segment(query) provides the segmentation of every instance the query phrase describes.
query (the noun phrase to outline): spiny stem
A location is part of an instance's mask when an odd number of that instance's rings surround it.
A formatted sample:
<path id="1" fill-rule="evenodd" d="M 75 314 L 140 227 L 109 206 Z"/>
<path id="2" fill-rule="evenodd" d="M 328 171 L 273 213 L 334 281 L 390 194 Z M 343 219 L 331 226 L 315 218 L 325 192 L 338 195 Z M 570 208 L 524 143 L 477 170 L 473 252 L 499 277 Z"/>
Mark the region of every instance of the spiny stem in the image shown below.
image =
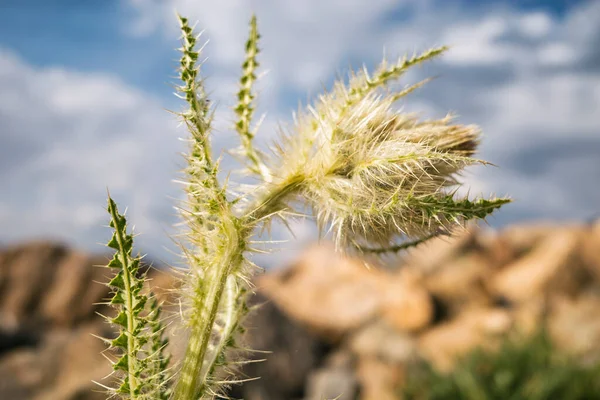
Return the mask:
<path id="1" fill-rule="evenodd" d="M 136 368 L 137 355 L 132 353 L 136 346 L 134 333 L 136 316 L 134 310 L 133 292 L 130 288 L 132 287 L 132 280 L 129 260 L 127 248 L 132 245 L 127 243 L 122 230 L 119 221 L 122 217 L 118 214 L 116 204 L 113 200 L 109 198 L 109 202 L 108 209 L 115 227 L 114 237 L 118 246 L 118 254 L 122 266 L 124 286 L 129 290 L 125 290 L 125 311 L 127 315 L 127 345 L 128 353 L 127 366 L 129 393 L 131 399 L 136 399 L 139 392 L 139 385 L 135 370 Z"/>
<path id="2" fill-rule="evenodd" d="M 226 201 L 225 196 L 219 184 L 217 176 L 218 171 L 212 159 L 209 135 L 211 128 L 211 117 L 207 98 L 202 83 L 199 79 L 200 66 L 197 64 L 200 52 L 195 50 L 197 40 L 186 18 L 178 16 L 182 33 L 182 46 L 179 50 L 182 54 L 179 72 L 184 85 L 176 87 L 191 107 L 188 111 L 180 114 L 192 135 L 193 141 L 190 157 L 197 165 L 191 165 L 188 171 L 190 182 L 210 187 L 222 202 Z"/>
<path id="3" fill-rule="evenodd" d="M 114 318 L 106 318 L 108 322 L 118 327 L 119 335 L 113 339 L 103 339 L 110 349 L 118 351 L 119 359 L 113 363 L 113 369 L 117 374 L 118 386 L 112 389 L 113 395 L 124 399 L 155 399 L 166 400 L 170 392 L 167 384 L 170 379 L 168 368 L 170 357 L 165 350 L 167 340 L 163 338 L 164 326 L 160 319 L 161 308 L 154 296 L 148 303 L 148 296 L 141 291 L 146 280 L 146 272 L 139 274 L 140 257 L 132 258 L 133 234 L 127 234 L 127 222 L 125 216 L 118 213 L 117 205 L 109 196 L 107 209 L 111 217 L 110 226 L 115 230 L 107 245 L 116 251 L 107 267 L 118 270 L 107 285 L 113 290 L 109 304 L 118 311 Z"/>
<path id="4" fill-rule="evenodd" d="M 440 232 L 435 232 L 422 238 L 393 246 L 382 248 L 383 247 L 376 248 L 363 246 L 359 245 L 355 245 L 356 249 L 363 254 L 373 254 L 378 255 L 388 253 L 395 253 L 415 247 L 434 238 L 439 236 L 448 235 L 448 233 L 443 231 L 438 231 Z"/>
<path id="5" fill-rule="evenodd" d="M 228 221 L 223 217 L 220 238 L 220 242 L 215 247 L 222 248 L 225 253 L 221 254 L 217 262 L 205 269 L 206 276 L 196 282 L 194 291 L 195 297 L 193 307 L 197 307 L 194 313 L 196 320 L 190 321 L 192 329 L 179 379 L 174 395 L 175 400 L 186 400 L 192 398 L 203 398 L 208 381 L 207 376 L 215 361 L 215 349 L 208 349 L 211 336 L 215 331 L 215 323 L 228 279 L 238 270 L 242 262 L 246 244 L 256 225 L 266 216 L 278 211 L 279 206 L 284 198 L 290 195 L 300 187 L 302 177 L 298 176 L 272 188 L 257 205 L 251 206 L 244 212 L 237 225 L 234 220 Z M 215 347 L 220 346 L 227 337 L 220 337 Z M 213 357 L 206 357 L 209 350 Z"/>
<path id="6" fill-rule="evenodd" d="M 183 400 L 198 398 L 203 398 L 207 383 L 207 376 L 214 364 L 215 357 L 208 358 L 207 353 L 211 336 L 215 330 L 215 324 L 221 300 L 228 278 L 232 272 L 238 269 L 243 259 L 244 245 L 245 241 L 241 241 L 238 235 L 239 231 L 234 224 L 225 222 L 223 232 L 227 232 L 219 246 L 225 250 L 215 265 L 210 266 L 204 271 L 208 274 L 196 282 L 194 305 L 194 320 L 190 321 L 192 325 L 192 330 L 186 351 L 180 377 L 173 398 Z M 227 340 L 224 336 L 220 341 Z"/>
<path id="7" fill-rule="evenodd" d="M 262 161 L 260 155 L 253 145 L 254 132 L 251 129 L 251 123 L 254 111 L 253 103 L 255 96 L 252 91 L 253 85 L 257 78 L 255 72 L 259 64 L 255 58 L 259 52 L 258 43 L 260 36 L 257 29 L 257 23 L 256 16 L 253 14 L 250 24 L 250 33 L 246 45 L 246 57 L 243 66 L 243 73 L 240 82 L 240 89 L 238 93 L 238 104 L 234 109 L 239 118 L 235 126 L 237 131 L 240 136 L 242 144 L 242 150 L 244 154 L 251 163 L 250 170 L 254 173 L 258 174 L 264 178 L 269 178 L 269 171 Z"/>
<path id="8" fill-rule="evenodd" d="M 380 87 L 387 85 L 390 81 L 398 79 L 411 67 L 438 56 L 448 50 L 447 45 L 428 50 L 419 55 L 415 55 L 409 59 L 404 57 L 395 64 L 388 68 L 386 61 L 382 62 L 375 74 L 374 78 L 369 77 L 365 70 L 364 80 L 360 81 L 360 85 L 351 88 L 348 93 L 348 98 L 345 107 L 346 108 L 354 104 L 370 92 Z M 422 85 L 417 84 L 411 91 Z M 402 97 L 409 92 L 402 93 Z"/>
<path id="9" fill-rule="evenodd" d="M 174 392 L 174 399 L 186 400 L 198 398 L 202 398 L 206 383 L 203 379 L 199 382 L 201 372 L 204 368 L 203 365 L 210 337 L 212 333 L 215 320 L 217 315 L 218 305 L 224 289 L 227 276 L 227 269 L 221 265 L 214 280 L 217 284 L 210 284 L 208 293 L 196 300 L 202 302 L 202 310 L 197 310 L 204 316 L 201 321 L 194 323 L 192 329 L 186 351 L 179 381 Z"/>

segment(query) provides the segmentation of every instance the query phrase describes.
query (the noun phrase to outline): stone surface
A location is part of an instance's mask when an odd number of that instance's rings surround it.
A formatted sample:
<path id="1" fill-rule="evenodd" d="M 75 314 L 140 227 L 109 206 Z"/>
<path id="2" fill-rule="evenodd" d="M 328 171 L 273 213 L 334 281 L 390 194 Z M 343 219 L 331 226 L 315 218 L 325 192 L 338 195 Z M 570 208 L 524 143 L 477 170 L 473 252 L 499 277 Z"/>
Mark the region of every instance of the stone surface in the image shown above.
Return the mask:
<path id="1" fill-rule="evenodd" d="M 245 324 L 247 328 L 246 343 L 249 348 L 260 351 L 252 357 L 266 360 L 261 362 L 248 364 L 243 368 L 243 376 L 250 378 L 261 377 L 257 380 L 250 381 L 243 385 L 235 385 L 228 394 L 233 398 L 248 400 L 263 400 L 300 399 L 304 396 L 307 377 L 320 364 L 327 353 L 328 346 L 316 336 L 312 334 L 303 326 L 285 316 L 277 306 L 259 293 L 252 301 L 255 305 L 260 305 L 256 311 L 250 315 Z"/>
<path id="2" fill-rule="evenodd" d="M 346 368 L 319 368 L 310 374 L 307 384 L 307 393 L 304 399 L 309 400 L 335 399 L 342 400 L 355 400 L 358 395 L 358 383 L 353 370 Z"/>
<path id="3" fill-rule="evenodd" d="M 423 329 L 428 326 L 434 317 L 434 307 L 433 300 L 430 294 L 419 282 L 419 278 L 408 273 L 398 274 L 398 277 L 383 278 L 380 284 L 380 292 L 378 296 L 381 298 L 380 311 L 382 318 L 397 330 L 400 331 L 415 332 Z"/>
<path id="4" fill-rule="evenodd" d="M 506 267 L 493 278 L 491 285 L 492 290 L 496 296 L 500 296 L 515 302 L 520 302 L 543 295 L 544 292 L 555 291 L 571 294 L 576 293 L 591 280 L 589 272 L 573 261 L 582 235 L 580 229 L 565 229 L 560 231 L 547 234 L 532 250 Z"/>
<path id="5" fill-rule="evenodd" d="M 600 219 L 599 219 L 590 225 L 588 234 L 583 235 L 583 242 L 581 248 L 581 255 L 582 261 L 587 269 L 593 274 L 596 280 L 600 280 Z"/>
<path id="6" fill-rule="evenodd" d="M 260 289 L 288 314 L 317 332 L 335 338 L 348 330 L 357 328 L 375 316 L 379 311 L 382 301 L 380 294 L 382 278 L 379 271 L 369 270 L 360 262 L 334 254 L 332 248 L 323 246 L 309 249 L 300 262 L 285 270 L 259 278 L 257 284 Z"/>
<path id="7" fill-rule="evenodd" d="M 396 391 L 396 386 L 400 383 L 403 376 L 403 367 L 399 364 L 391 364 L 374 357 L 364 357 L 359 360 L 356 373 L 360 382 L 361 392 L 361 400 L 399 400 Z"/>
<path id="8" fill-rule="evenodd" d="M 552 305 L 548 320 L 550 332 L 557 345 L 579 357 L 592 361 L 600 359 L 600 292 L 596 291 L 586 292 L 575 298 L 567 296 L 557 296 L 552 299 Z"/>
<path id="9" fill-rule="evenodd" d="M 392 363 L 401 364 L 406 363 L 417 357 L 417 345 L 416 338 L 409 334 L 401 334 L 385 322 L 377 322 L 364 327 L 349 338 L 349 347 L 359 358 L 377 358 Z"/>
<path id="10" fill-rule="evenodd" d="M 451 369 L 457 357 L 462 355 L 472 349 L 490 344 L 492 340 L 507 332 L 512 324 L 511 316 L 507 310 L 497 308 L 492 310 L 488 308 L 465 311 L 451 321 L 436 326 L 424 333 L 419 339 L 418 345 L 420 353 L 440 370 L 447 371 Z"/>
<path id="11" fill-rule="evenodd" d="M 0 399 L 23 400 L 98 400 L 107 398 L 101 388 L 91 381 L 100 381 L 111 372 L 110 364 L 101 354 L 106 346 L 92 335 L 110 337 L 115 333 L 95 312 L 111 312 L 97 304 L 107 296 L 107 287 L 96 282 L 106 281 L 106 269 L 93 267 L 107 263 L 106 257 L 92 257 L 55 243 L 36 242 L 28 245 L 16 246 L 0 251 Z M 243 376 L 262 378 L 233 388 L 230 393 L 234 397 L 255 400 L 301 399 L 305 394 L 307 378 L 321 363 L 328 350 L 328 346 L 304 327 L 287 317 L 266 297 L 258 295 L 252 301 L 261 307 L 247 319 L 247 342 L 251 349 L 269 351 L 255 353 L 253 358 L 266 358 L 265 362 L 247 364 L 242 370 Z M 157 295 L 166 300 L 170 291 L 177 283 L 173 276 L 163 271 L 152 269 L 149 274 L 151 287 L 158 287 Z M 171 336 L 174 353 L 179 355 L 183 349 L 183 335 Z"/>
<path id="12" fill-rule="evenodd" d="M 490 306 L 493 302 L 484 282 L 488 279 L 491 267 L 487 258 L 480 254 L 475 253 L 461 256 L 453 260 L 449 260 L 446 264 L 435 273 L 428 276 L 424 284 L 427 290 L 436 298 L 438 302 L 444 305 L 444 314 L 456 315 L 463 309 L 472 305 L 485 306 Z"/>
<path id="13" fill-rule="evenodd" d="M 531 334 L 546 323 L 552 338 L 561 349 L 576 354 L 583 364 L 600 361 L 600 221 L 585 225 L 565 226 L 546 224 L 512 226 L 497 232 L 472 227 L 452 238 L 439 238 L 410 251 L 398 268 L 368 269 L 362 262 L 334 254 L 330 246 L 312 247 L 292 266 L 265 274 L 255 280 L 259 294 L 252 302 L 263 305 L 247 319 L 245 340 L 250 348 L 266 351 L 250 354 L 255 359 L 267 359 L 263 362 L 246 364 L 241 370 L 241 378 L 262 378 L 232 387 L 230 397 L 251 400 L 309 400 L 326 398 L 396 400 L 396 390 L 414 361 L 427 360 L 443 371 L 453 368 L 456 358 L 477 347 L 493 347 L 502 336 L 514 329 Z M 93 257 L 54 243 L 35 242 L 0 250 L 0 399 L 69 400 L 97 400 L 106 398 L 91 381 L 100 380 L 111 368 L 100 353 L 104 345 L 90 334 L 111 335 L 110 328 L 95 314 L 107 310 L 97 303 L 107 295 L 105 287 L 92 281 L 104 281 L 105 270 L 91 266 L 106 263 L 104 257 Z M 176 282 L 170 274 L 153 270 L 149 273 L 160 298 L 169 299 Z M 184 347 L 185 334 L 172 335 L 172 348 L 179 357 Z"/>

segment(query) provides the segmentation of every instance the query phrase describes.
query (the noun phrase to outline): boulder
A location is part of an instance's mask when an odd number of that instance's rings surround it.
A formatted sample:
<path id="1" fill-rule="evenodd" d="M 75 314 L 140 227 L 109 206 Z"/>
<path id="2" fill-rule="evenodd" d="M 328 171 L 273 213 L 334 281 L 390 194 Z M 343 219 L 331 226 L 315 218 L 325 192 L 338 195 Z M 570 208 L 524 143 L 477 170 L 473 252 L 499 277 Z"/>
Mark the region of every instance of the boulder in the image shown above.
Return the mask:
<path id="1" fill-rule="evenodd" d="M 382 316 L 389 323 L 402 331 L 416 331 L 425 327 L 432 321 L 434 314 L 433 302 L 428 292 L 420 286 L 416 277 L 409 273 L 395 274 L 389 271 L 369 269 L 360 261 L 336 254 L 329 246 L 311 248 L 298 263 L 289 269 L 260 277 L 257 281 L 258 288 L 274 301 L 286 313 L 320 334 L 334 340 L 339 339 L 343 333 L 356 329 L 378 316 Z"/>
<path id="2" fill-rule="evenodd" d="M 558 347 L 583 359 L 587 362 L 600 362 L 600 292 L 595 290 L 582 293 L 575 298 L 563 295 L 554 296 L 550 303 L 551 309 L 548 316 L 548 327 L 552 337 Z"/>
<path id="3" fill-rule="evenodd" d="M 597 281 L 600 281 L 600 219 L 599 219 L 589 226 L 589 231 L 583 237 L 583 242 L 581 248 L 581 253 L 582 261 L 587 269 L 592 273 Z"/>
<path id="4" fill-rule="evenodd" d="M 397 399 L 397 391 L 413 362 L 425 358 L 442 372 L 451 369 L 457 358 L 478 347 L 493 347 L 513 329 L 532 334 L 545 324 L 559 348 L 576 354 L 583 363 L 600 361 L 600 221 L 588 225 L 564 226 L 545 224 L 512 226 L 497 232 L 470 227 L 453 238 L 437 238 L 410 251 L 398 268 L 369 269 L 359 260 L 338 255 L 327 245 L 310 247 L 292 267 L 271 271 L 255 279 L 258 295 L 252 299 L 252 305 L 259 305 L 246 321 L 245 345 L 258 351 L 247 353 L 251 360 L 266 359 L 266 361 L 242 364 L 238 377 L 253 379 L 231 388 L 228 396 L 250 400 L 308 400 L 326 398 L 371 399 Z M 35 242 L 29 245 L 12 246 L 0 252 L 0 399 L 48 399 L 93 400 L 106 398 L 91 381 L 99 380 L 111 370 L 107 361 L 99 354 L 105 346 L 90 334 L 109 336 L 115 334 L 96 313 L 108 311 L 97 303 L 107 296 L 107 288 L 93 281 L 106 281 L 107 270 L 91 266 L 108 261 L 103 257 L 94 257 L 50 242 Z M 179 310 L 170 290 L 180 284 L 170 273 L 151 270 L 149 284 L 176 314 Z M 174 359 L 180 358 L 185 347 L 185 335 L 175 329 L 169 331 Z"/>
<path id="5" fill-rule="evenodd" d="M 285 270 L 265 275 L 257 279 L 257 287 L 270 298 L 287 314 L 322 335 L 330 337 L 334 340 L 349 330 L 355 329 L 375 317 L 379 311 L 383 300 L 381 295 L 382 272 L 368 269 L 361 262 L 336 254 L 331 247 L 320 246 L 311 248 L 307 251 L 298 263 Z"/>
<path id="6" fill-rule="evenodd" d="M 228 393 L 231 398 L 250 400 L 264 400 L 301 399 L 305 394 L 307 380 L 309 375 L 321 365 L 328 352 L 329 346 L 299 323 L 287 317 L 277 305 L 259 292 L 251 300 L 253 305 L 257 307 L 248 317 L 244 324 L 247 332 L 244 338 L 245 347 L 257 351 L 248 353 L 250 359 L 265 361 L 245 364 L 240 371 L 242 376 L 251 379 L 242 385 L 234 385 Z M 317 378 L 320 386 L 324 377 Z"/>
<path id="7" fill-rule="evenodd" d="M 516 224 L 508 226 L 501 230 L 500 234 L 503 239 L 507 242 L 509 247 L 520 257 L 524 255 L 532 249 L 537 246 L 538 243 L 550 234 L 562 228 L 561 226 L 548 222 L 546 223 L 524 224 Z"/>
<path id="8" fill-rule="evenodd" d="M 570 294 L 576 293 L 591 281 L 589 271 L 582 267 L 575 257 L 582 234 L 581 229 L 564 229 L 548 233 L 535 247 L 522 257 L 506 266 L 491 279 L 490 287 L 495 296 L 504 298 L 514 302 L 523 302 L 532 298 L 541 297 L 550 292 L 558 292 Z"/>
<path id="9" fill-rule="evenodd" d="M 359 394 L 360 390 L 359 383 L 356 372 L 356 356 L 346 345 L 341 345 L 329 353 L 320 365 L 313 370 L 309 375 L 306 384 L 306 392 L 303 400 L 339 399 L 354 400 L 361 398 Z"/>
<path id="10" fill-rule="evenodd" d="M 348 340 L 348 345 L 351 351 L 360 358 L 376 358 L 387 362 L 391 364 L 405 364 L 417 358 L 418 351 L 416 337 L 407 333 L 399 332 L 383 321 L 379 321 L 372 324 L 367 325 L 351 336 Z"/>
<path id="11" fill-rule="evenodd" d="M 447 371 L 451 369 L 458 356 L 462 355 L 475 348 L 492 343 L 490 339 L 497 338 L 509 331 L 512 325 L 512 319 L 510 314 L 507 310 L 498 308 L 485 308 L 465 311 L 452 320 L 435 326 L 419 337 L 418 346 L 420 354 L 440 370 Z"/>
<path id="12" fill-rule="evenodd" d="M 390 364 L 378 358 L 372 357 L 361 357 L 358 362 L 356 373 L 360 387 L 360 400 L 398 400 L 397 388 L 404 377 L 404 369 L 402 365 L 398 364 Z"/>
<path id="13" fill-rule="evenodd" d="M 448 260 L 443 267 L 438 269 L 436 273 L 428 275 L 424 284 L 427 289 L 443 307 L 444 318 L 448 318 L 457 314 L 466 307 L 476 306 L 492 306 L 493 300 L 485 286 L 485 282 L 489 277 L 492 267 L 488 259 L 484 255 L 477 253 L 463 255 L 452 260 Z"/>
<path id="14" fill-rule="evenodd" d="M 433 300 L 430 294 L 423 286 L 421 280 L 418 275 L 414 274 L 409 270 L 400 270 L 401 273 L 388 278 L 384 277 L 380 280 L 380 290 L 378 295 L 381 299 L 380 313 L 384 321 L 391 325 L 399 332 L 416 332 L 425 328 L 433 321 L 435 312 Z"/>

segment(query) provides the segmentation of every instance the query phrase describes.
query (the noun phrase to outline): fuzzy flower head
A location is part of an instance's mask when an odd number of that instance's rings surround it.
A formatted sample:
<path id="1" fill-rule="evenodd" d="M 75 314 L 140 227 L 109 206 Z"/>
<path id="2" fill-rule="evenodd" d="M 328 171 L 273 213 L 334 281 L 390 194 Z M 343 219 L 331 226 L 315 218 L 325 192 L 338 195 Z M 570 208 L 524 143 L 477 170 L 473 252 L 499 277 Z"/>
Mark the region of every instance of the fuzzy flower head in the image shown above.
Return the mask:
<path id="1" fill-rule="evenodd" d="M 280 164 L 286 165 L 290 174 L 303 175 L 302 194 L 309 202 L 316 215 L 320 228 L 330 227 L 338 248 L 349 248 L 361 251 L 397 246 L 403 240 L 421 240 L 449 230 L 452 226 L 474 218 L 483 218 L 509 200 L 504 199 L 482 200 L 456 199 L 452 187 L 458 185 L 457 177 L 466 166 L 483 162 L 472 157 L 479 142 L 479 131 L 477 127 L 454 124 L 450 115 L 438 120 L 419 120 L 416 115 L 403 113 L 395 109 L 395 101 L 420 85 L 420 83 L 400 92 L 377 90 L 385 86 L 392 70 L 398 76 L 417 56 L 389 67 L 384 63 L 373 79 L 365 72 L 352 76 L 348 85 L 338 81 L 332 92 L 321 96 L 318 102 L 297 118 L 294 135 L 290 135 L 282 147 Z"/>

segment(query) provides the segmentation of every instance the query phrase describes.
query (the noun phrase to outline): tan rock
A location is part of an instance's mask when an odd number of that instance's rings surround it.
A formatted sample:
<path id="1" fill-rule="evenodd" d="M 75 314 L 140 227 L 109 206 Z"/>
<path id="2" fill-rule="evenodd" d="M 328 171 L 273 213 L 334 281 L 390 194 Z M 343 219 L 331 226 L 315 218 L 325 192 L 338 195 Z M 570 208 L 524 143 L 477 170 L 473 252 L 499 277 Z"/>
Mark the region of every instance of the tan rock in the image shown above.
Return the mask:
<path id="1" fill-rule="evenodd" d="M 412 332 L 420 330 L 428 326 L 434 318 L 434 306 L 433 301 L 428 291 L 423 288 L 418 282 L 407 274 L 402 274 L 394 279 L 381 280 L 381 292 L 382 302 L 380 311 L 382 316 L 385 321 L 399 331 L 403 331 Z"/>
<path id="2" fill-rule="evenodd" d="M 517 252 L 508 239 L 503 235 L 496 231 L 490 230 L 481 230 L 479 234 L 476 237 L 476 247 L 473 251 L 487 260 L 486 264 L 490 266 L 490 268 L 497 269 L 505 265 L 514 260 L 517 256 Z"/>
<path id="3" fill-rule="evenodd" d="M 101 335 L 106 333 L 105 327 L 97 322 L 82 325 L 72 332 L 65 332 L 61 335 L 55 334 L 48 346 L 60 349 L 54 356 L 54 376 L 48 377 L 49 385 L 34 398 L 38 400 L 69 399 L 84 395 L 86 399 L 101 399 L 106 398 L 102 388 L 91 381 L 96 380 L 106 384 L 111 384 L 111 381 L 102 381 L 102 377 L 108 376 L 112 369 L 102 354 L 105 350 L 105 346 L 100 340 L 92 336 L 92 334 Z"/>
<path id="4" fill-rule="evenodd" d="M 94 303 L 82 301 L 86 294 L 89 286 L 93 284 L 92 279 L 92 272 L 91 262 L 88 256 L 82 253 L 76 252 L 70 252 L 55 266 L 49 265 L 46 267 L 55 269 L 53 284 L 49 286 L 44 298 L 40 305 L 40 312 L 44 319 L 54 325 L 63 326 L 70 326 L 81 316 L 81 312 L 75 312 L 85 305 L 88 311 L 86 314 L 89 315 Z M 105 287 L 102 292 L 107 292 Z"/>
<path id="5" fill-rule="evenodd" d="M 470 350 L 480 346 L 489 345 L 491 339 L 505 333 L 511 328 L 512 322 L 509 312 L 503 309 L 495 308 L 493 309 L 477 309 L 464 312 L 453 320 L 436 326 L 426 332 L 419 338 L 418 343 L 420 354 L 442 371 L 446 371 L 452 368 L 457 357 L 464 354 Z"/>
<path id="6" fill-rule="evenodd" d="M 534 248 L 541 241 L 551 233 L 561 229 L 559 225 L 548 222 L 547 223 L 527 224 L 517 224 L 511 225 L 505 228 L 500 232 L 501 236 L 517 254 L 522 255 Z"/>
<path id="7" fill-rule="evenodd" d="M 357 378 L 359 382 L 361 390 L 361 400 L 398 400 L 397 389 L 404 377 L 405 370 L 403 365 L 395 364 L 391 364 L 374 357 L 364 357 L 359 359 L 356 371 Z"/>
<path id="8" fill-rule="evenodd" d="M 562 229 L 546 235 L 533 250 L 507 266 L 491 280 L 491 289 L 494 294 L 516 302 L 521 302 L 543 295 L 548 292 L 576 293 L 584 285 L 590 281 L 590 274 L 573 260 L 573 256 L 578 249 L 578 244 L 581 237 L 581 231 L 577 229 Z"/>
<path id="9" fill-rule="evenodd" d="M 78 331 L 61 330 L 51 333 L 35 348 L 26 348 L 12 352 L 9 356 L 0 359 L 0 394 L 7 399 L 21 399 L 44 400 L 84 398 L 88 400 L 101 400 L 107 396 L 98 392 L 101 388 L 93 384 L 92 380 L 99 380 L 113 369 L 101 353 L 105 348 L 101 341 L 91 336 L 92 332 L 98 334 L 104 329 L 97 320 L 94 324 L 82 326 Z"/>
<path id="10" fill-rule="evenodd" d="M 581 252 L 582 260 L 584 264 L 592 273 L 597 281 L 600 281 L 600 218 L 595 223 L 588 227 L 588 231 L 584 234 Z"/>
<path id="11" fill-rule="evenodd" d="M 298 263 L 288 270 L 260 277 L 257 281 L 257 286 L 280 307 L 291 316 L 319 332 L 334 337 L 356 328 L 379 315 L 398 330 L 411 331 L 422 329 L 430 323 L 434 313 L 432 300 L 429 295 L 410 274 L 393 274 L 388 271 L 367 268 L 362 262 L 335 254 L 329 245 L 310 249 Z"/>
<path id="12" fill-rule="evenodd" d="M 307 384 L 305 400 L 319 400 L 326 399 L 353 400 L 357 398 L 358 388 L 358 383 L 354 373 L 351 369 L 343 368 L 319 368 L 310 374 Z"/>
<path id="13" fill-rule="evenodd" d="M 0 266 L 4 271 L 4 291 L 0 305 L 1 320 L 13 321 L 18 325 L 22 324 L 24 320 L 36 317 L 37 310 L 45 292 L 53 281 L 56 263 L 62 259 L 67 252 L 66 247 L 44 242 L 36 242 L 26 246 L 15 246 L 5 250 L 4 264 Z"/>
<path id="14" fill-rule="evenodd" d="M 55 243 L 45 242 L 36 242 L 3 249 L 0 253 L 0 399 L 28 399 L 39 400 L 72 399 L 99 400 L 107 397 L 91 380 L 100 380 L 112 370 L 110 364 L 102 355 L 106 345 L 91 334 L 114 337 L 113 329 L 95 312 L 100 308 L 96 303 L 106 297 L 109 289 L 100 282 L 106 282 L 109 271 L 103 268 L 94 268 L 93 264 L 105 264 L 105 257 L 94 258 Z M 162 283 L 169 286 L 168 279 L 163 279 Z"/>
<path id="15" fill-rule="evenodd" d="M 13 351 L 2 357 L 0 364 L 0 393 L 2 398 L 11 399 L 31 399 L 38 390 L 43 387 L 44 381 L 44 374 L 43 369 L 52 368 L 52 365 L 46 365 L 47 360 L 40 360 L 40 351 L 32 348 L 24 348 Z"/>
<path id="16" fill-rule="evenodd" d="M 453 236 L 441 236 L 427 241 L 408 251 L 408 255 L 404 257 L 404 264 L 413 266 L 427 273 L 433 272 L 450 260 L 461 254 L 468 252 L 471 248 L 479 231 L 476 226 L 472 226 L 467 230 L 459 231 L 455 232 Z"/>
<path id="17" fill-rule="evenodd" d="M 492 300 L 486 288 L 484 283 L 494 271 L 487 258 L 480 254 L 474 252 L 448 261 L 443 267 L 438 269 L 435 274 L 429 275 L 425 281 L 425 285 L 428 291 L 439 301 L 444 305 L 445 311 L 451 315 L 455 315 L 466 307 L 476 306 L 481 307 L 492 304 Z"/>
<path id="18" fill-rule="evenodd" d="M 257 281 L 257 287 L 289 315 L 313 329 L 326 335 L 336 336 L 358 327 L 375 316 L 379 312 L 383 299 L 381 292 L 382 272 L 375 270 L 369 270 L 361 262 L 335 254 L 330 246 L 322 246 L 309 249 L 298 263 L 289 269 L 260 277 Z"/>
<path id="19" fill-rule="evenodd" d="M 582 357 L 591 362 L 600 360 L 600 294 L 596 291 L 590 291 L 582 294 L 574 299 L 567 296 L 556 296 L 552 298 L 551 305 L 551 310 L 548 319 L 548 327 L 553 338 L 556 344 L 561 348 Z"/>
<path id="20" fill-rule="evenodd" d="M 417 346 L 416 340 L 413 336 L 403 332 L 399 332 L 387 324 L 381 321 L 370 324 L 361 329 L 349 338 L 349 349 L 360 358 L 377 358 L 393 364 L 404 364 L 416 358 L 417 354 Z"/>
<path id="21" fill-rule="evenodd" d="M 526 302 L 518 304 L 514 310 L 512 310 L 511 314 L 513 318 L 515 328 L 524 335 L 535 334 L 543 325 L 545 316 L 547 313 L 548 308 L 547 299 L 543 298 L 532 298 Z"/>

